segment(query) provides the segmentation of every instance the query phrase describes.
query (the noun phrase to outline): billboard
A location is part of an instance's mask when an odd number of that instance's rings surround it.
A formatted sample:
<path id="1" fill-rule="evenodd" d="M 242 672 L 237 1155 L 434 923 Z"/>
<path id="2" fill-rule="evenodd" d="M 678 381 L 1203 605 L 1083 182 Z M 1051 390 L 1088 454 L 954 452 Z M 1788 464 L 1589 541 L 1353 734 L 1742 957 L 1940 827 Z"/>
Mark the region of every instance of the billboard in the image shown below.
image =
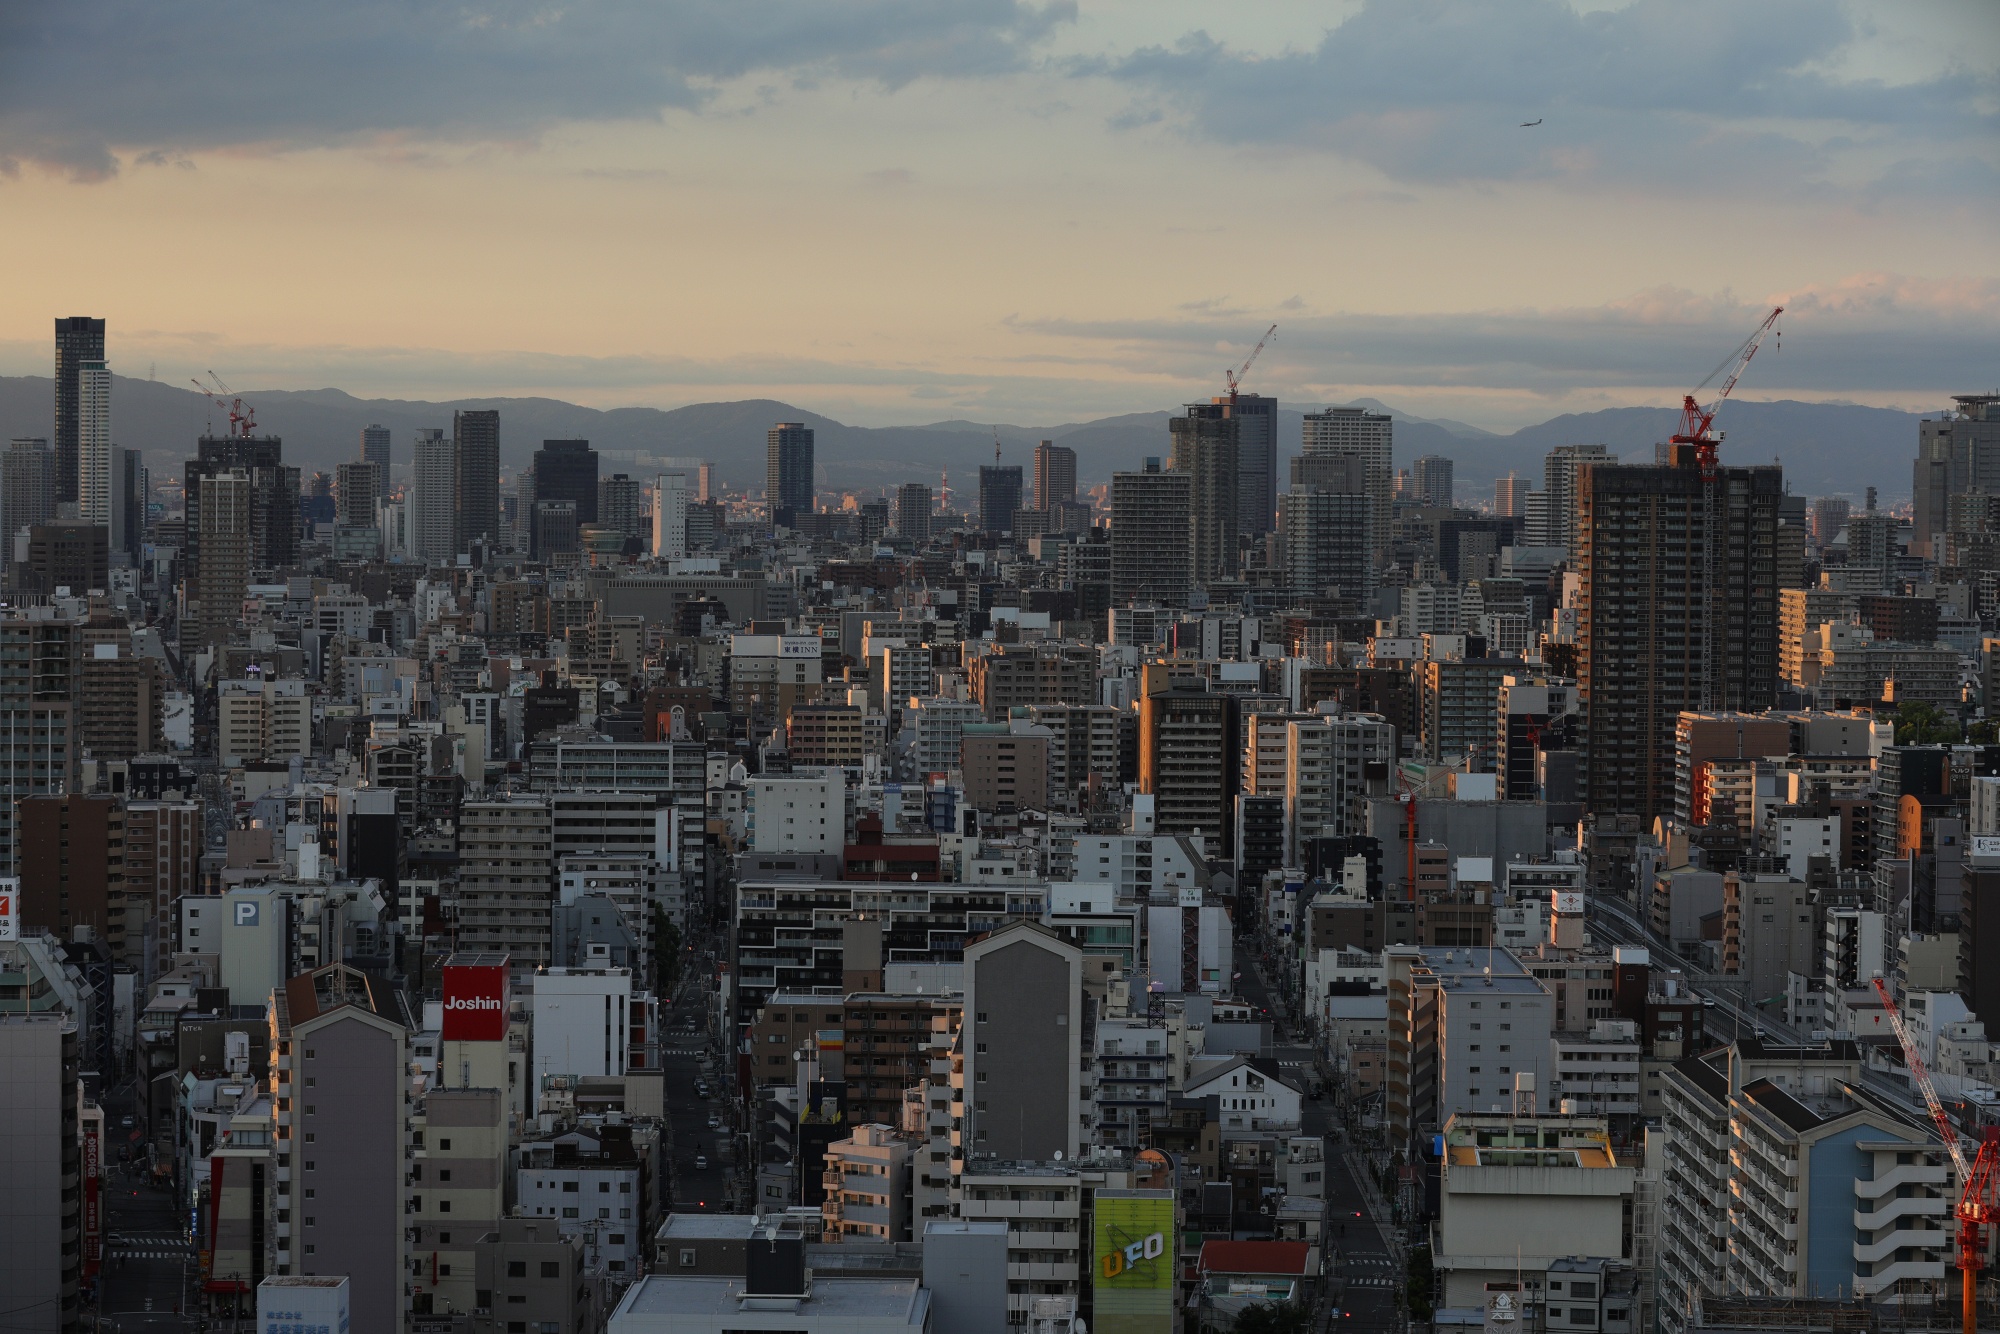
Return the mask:
<path id="1" fill-rule="evenodd" d="M 81 1137 L 84 1210 L 83 1226 L 84 1273 L 87 1278 L 94 1275 L 101 1269 L 104 1235 L 100 1178 L 102 1170 L 102 1116 L 86 1117 L 81 1123 Z"/>
<path id="2" fill-rule="evenodd" d="M 1171 1190 L 1097 1191 L 1094 1196 L 1092 1285 L 1095 1329 L 1101 1334 L 1168 1334 L 1172 1330 L 1177 1276 L 1177 1246 L 1175 1198 Z"/>
<path id="3" fill-rule="evenodd" d="M 15 941 L 19 939 L 20 913 L 19 878 L 0 878 L 0 941 Z"/>
<path id="4" fill-rule="evenodd" d="M 505 1039 L 511 1002 L 508 956 L 489 953 L 469 962 L 459 955 L 447 959 L 442 968 L 442 1038 L 447 1041 L 497 1041 Z"/>

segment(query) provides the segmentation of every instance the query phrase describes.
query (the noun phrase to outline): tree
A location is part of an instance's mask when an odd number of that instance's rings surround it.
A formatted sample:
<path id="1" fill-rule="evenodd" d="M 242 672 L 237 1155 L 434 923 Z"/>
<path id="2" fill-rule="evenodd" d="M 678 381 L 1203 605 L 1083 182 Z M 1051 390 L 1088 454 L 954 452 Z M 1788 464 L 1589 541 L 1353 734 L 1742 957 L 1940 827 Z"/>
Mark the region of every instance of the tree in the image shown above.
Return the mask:
<path id="1" fill-rule="evenodd" d="M 1434 1269 L 1429 1248 L 1420 1246 L 1410 1253 L 1406 1283 L 1408 1308 L 1413 1318 L 1428 1319 L 1432 1313 L 1433 1305 Z"/>
<path id="2" fill-rule="evenodd" d="M 1929 703 L 1913 701 L 1901 705 L 1895 712 L 1895 736 L 1897 745 L 1951 744 L 1961 740 L 1963 730 L 1958 721 Z"/>
<path id="3" fill-rule="evenodd" d="M 1256 1303 L 1240 1312 L 1231 1326 L 1231 1334 L 1304 1334 L 1310 1327 L 1310 1312 L 1294 1303 Z"/>

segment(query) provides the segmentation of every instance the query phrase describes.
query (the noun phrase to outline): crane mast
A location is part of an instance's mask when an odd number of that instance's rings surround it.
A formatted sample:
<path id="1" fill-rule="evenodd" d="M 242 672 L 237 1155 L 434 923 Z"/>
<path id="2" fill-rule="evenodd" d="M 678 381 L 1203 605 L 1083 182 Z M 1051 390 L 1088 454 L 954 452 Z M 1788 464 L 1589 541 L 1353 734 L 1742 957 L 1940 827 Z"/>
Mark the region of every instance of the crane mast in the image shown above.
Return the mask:
<path id="1" fill-rule="evenodd" d="M 1225 378 L 1227 386 L 1227 400 L 1233 406 L 1238 398 L 1240 382 L 1264 348 L 1275 336 L 1277 326 L 1274 322 L 1253 348 L 1240 367 L 1233 371 L 1225 369 Z"/>
<path id="2" fill-rule="evenodd" d="M 1720 439 L 1710 432 L 1718 409 L 1731 393 L 1764 339 L 1773 329 L 1784 308 L 1780 306 L 1773 309 L 1741 345 L 1684 398 L 1680 428 L 1671 438 L 1673 443 L 1694 445 L 1703 481 L 1713 481 L 1717 474 L 1717 447 Z M 1704 408 L 1696 396 L 1727 369 L 1728 375 L 1714 402 Z"/>

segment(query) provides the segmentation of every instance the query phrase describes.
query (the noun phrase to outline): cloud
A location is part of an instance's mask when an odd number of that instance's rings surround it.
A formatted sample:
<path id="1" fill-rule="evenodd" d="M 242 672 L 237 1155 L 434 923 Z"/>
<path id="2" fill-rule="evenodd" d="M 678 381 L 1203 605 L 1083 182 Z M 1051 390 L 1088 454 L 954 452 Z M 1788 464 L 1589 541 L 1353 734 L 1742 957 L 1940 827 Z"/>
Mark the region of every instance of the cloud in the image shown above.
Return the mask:
<path id="1" fill-rule="evenodd" d="M 0 5 L 0 169 L 36 162 L 88 181 L 115 175 L 122 154 L 173 156 L 241 145 L 280 148 L 405 139 L 524 143 L 562 122 L 640 119 L 703 107 L 719 82 L 762 72 L 804 81 L 827 74 L 896 88 L 919 79 L 982 76 L 1018 69 L 1055 26 L 1075 18 L 1074 0 L 715 0 L 459 0 L 349 0 L 329 7 L 272 0 L 67 0 L 63 3 Z"/>
<path id="2" fill-rule="evenodd" d="M 1113 78 L 1134 90 L 1136 102 L 1114 119 L 1118 128 L 1140 125 L 1166 111 L 1184 133 L 1231 144 L 1281 146 L 1360 159 L 1392 178 L 1415 182 L 1606 181 L 1651 187 L 1699 209 L 1719 186 L 1853 185 L 1872 179 L 1944 176 L 1959 194 L 1992 195 L 1996 78 L 1993 69 L 1949 71 L 1898 84 L 1828 73 L 1868 39 L 1835 0 L 1648 0 L 1582 14 L 1563 0 L 1371 0 L 1309 49 L 1249 55 L 1199 32 L 1179 42 L 1071 64 L 1076 75 Z M 1985 170 L 1938 172 L 1924 164 L 1940 159 L 1970 160 Z"/>

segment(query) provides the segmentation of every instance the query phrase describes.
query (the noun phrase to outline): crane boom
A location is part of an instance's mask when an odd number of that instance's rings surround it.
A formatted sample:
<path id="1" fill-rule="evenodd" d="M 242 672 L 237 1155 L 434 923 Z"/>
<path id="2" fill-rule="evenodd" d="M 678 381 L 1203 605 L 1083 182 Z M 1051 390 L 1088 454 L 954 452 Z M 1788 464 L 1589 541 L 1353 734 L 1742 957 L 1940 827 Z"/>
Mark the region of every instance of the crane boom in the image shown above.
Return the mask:
<path id="1" fill-rule="evenodd" d="M 1277 326 L 1274 322 L 1253 348 L 1240 367 L 1234 371 L 1225 370 L 1229 402 L 1233 405 L 1237 400 L 1240 382 L 1263 349 L 1275 336 Z"/>
<path id="2" fill-rule="evenodd" d="M 1903 1018 L 1882 978 L 1873 978 L 1873 984 L 1884 1005 L 1902 1049 L 1907 1066 L 1923 1097 L 1930 1115 L 1946 1148 L 1950 1154 L 1962 1185 L 1970 1183 L 1973 1175 L 1972 1168 L 1959 1144 L 1959 1132 L 1942 1105 L 1934 1084 Z"/>
<path id="3" fill-rule="evenodd" d="M 1673 443 L 1694 445 L 1697 452 L 1697 462 L 1704 480 L 1713 480 L 1717 471 L 1717 437 L 1711 434 L 1713 421 L 1723 402 L 1728 399 L 1743 372 L 1754 357 L 1764 339 L 1773 329 L 1784 308 L 1779 306 L 1773 309 L 1741 345 L 1684 398 L 1680 428 L 1671 438 Z M 1704 408 L 1698 399 L 1699 392 L 1726 370 L 1728 374 L 1721 390 L 1713 402 Z"/>

